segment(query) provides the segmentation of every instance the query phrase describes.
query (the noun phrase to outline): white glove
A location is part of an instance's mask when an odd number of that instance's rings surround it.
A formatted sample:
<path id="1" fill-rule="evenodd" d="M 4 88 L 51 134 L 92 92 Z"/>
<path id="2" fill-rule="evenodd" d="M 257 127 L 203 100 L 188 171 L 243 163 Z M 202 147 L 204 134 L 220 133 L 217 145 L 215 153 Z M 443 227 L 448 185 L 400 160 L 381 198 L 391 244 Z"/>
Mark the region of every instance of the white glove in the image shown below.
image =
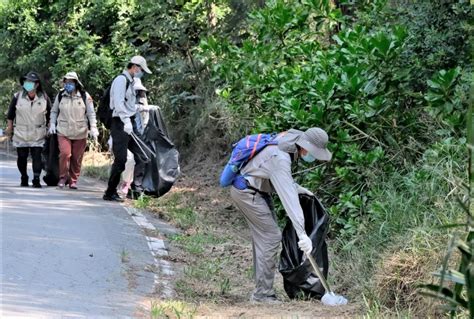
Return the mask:
<path id="1" fill-rule="evenodd" d="M 90 137 L 95 141 L 97 141 L 99 135 L 99 131 L 98 131 L 97 127 L 91 127 L 90 131 L 89 132 Z"/>
<path id="2" fill-rule="evenodd" d="M 306 188 L 301 186 L 297 184 L 296 183 L 297 187 L 297 190 L 298 194 L 305 194 L 310 196 L 314 196 L 314 194 Z"/>
<path id="3" fill-rule="evenodd" d="M 49 135 L 56 134 L 56 125 L 54 123 L 50 123 L 50 127 L 48 131 L 48 133 Z"/>
<path id="4" fill-rule="evenodd" d="M 326 305 L 332 306 L 345 305 L 348 303 L 348 300 L 344 297 L 340 295 L 338 295 L 332 292 L 326 292 L 322 298 L 321 297 L 321 302 Z"/>
<path id="5" fill-rule="evenodd" d="M 133 127 L 131 122 L 129 118 L 127 118 L 126 120 L 125 118 L 124 125 L 124 129 L 125 133 L 128 133 L 126 134 L 131 135 L 133 131 Z"/>
<path id="6" fill-rule="evenodd" d="M 309 255 L 312 251 L 312 242 L 310 238 L 305 234 L 307 233 L 302 233 L 297 237 L 299 237 L 298 246 L 303 252 Z"/>
<path id="7" fill-rule="evenodd" d="M 152 108 L 147 104 L 138 104 L 138 107 L 137 108 L 139 112 L 147 112 Z"/>

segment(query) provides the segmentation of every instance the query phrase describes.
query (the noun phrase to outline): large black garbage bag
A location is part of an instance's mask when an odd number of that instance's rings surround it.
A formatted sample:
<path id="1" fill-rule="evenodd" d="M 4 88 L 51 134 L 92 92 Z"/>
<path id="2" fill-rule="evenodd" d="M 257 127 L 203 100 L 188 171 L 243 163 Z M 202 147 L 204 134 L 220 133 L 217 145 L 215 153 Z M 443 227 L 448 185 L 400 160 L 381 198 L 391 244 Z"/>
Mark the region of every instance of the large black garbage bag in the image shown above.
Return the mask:
<path id="1" fill-rule="evenodd" d="M 142 184 L 145 194 L 159 197 L 165 194 L 170 190 L 180 173 L 179 158 L 179 153 L 175 146 L 169 137 L 167 129 L 160 108 L 152 108 L 149 112 L 149 120 L 147 125 L 141 138 L 149 148 L 155 152 L 156 157 L 145 151 L 150 160 L 146 162 L 144 178 Z"/>
<path id="2" fill-rule="evenodd" d="M 56 186 L 59 180 L 59 149 L 57 135 L 53 134 L 47 137 L 42 151 L 42 158 L 43 170 L 47 173 L 43 178 L 44 182 L 49 186 Z"/>
<path id="3" fill-rule="evenodd" d="M 288 220 L 282 234 L 282 250 L 280 258 L 279 270 L 284 279 L 284 288 L 288 296 L 292 299 L 301 297 L 306 298 L 315 298 L 319 299 L 324 295 L 325 290 L 317 276 L 313 273 L 311 264 L 304 254 L 298 247 L 298 238 L 291 222 Z M 322 270 L 323 275 L 327 278 L 328 270 L 328 256 L 326 239 L 328 228 L 329 217 L 325 209 L 315 196 L 301 195 L 299 197 L 301 206 L 305 217 L 305 228 L 306 232 L 312 241 L 313 246 L 312 255 Z"/>

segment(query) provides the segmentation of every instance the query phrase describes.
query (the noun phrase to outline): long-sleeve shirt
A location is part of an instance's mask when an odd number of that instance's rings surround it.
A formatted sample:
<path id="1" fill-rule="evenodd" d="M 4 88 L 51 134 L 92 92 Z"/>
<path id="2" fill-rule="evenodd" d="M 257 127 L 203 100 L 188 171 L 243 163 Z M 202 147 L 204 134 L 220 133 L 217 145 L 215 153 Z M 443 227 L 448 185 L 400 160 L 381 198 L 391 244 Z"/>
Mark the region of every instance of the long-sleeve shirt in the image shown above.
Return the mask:
<path id="1" fill-rule="evenodd" d="M 113 80 L 110 91 L 110 107 L 113 111 L 112 117 L 120 117 L 124 123 L 131 117 L 135 115 L 137 111 L 136 104 L 136 94 L 133 88 L 134 83 L 132 77 L 129 72 L 126 70 L 119 76 L 118 76 Z M 129 84 L 127 89 L 127 80 Z"/>
<path id="2" fill-rule="evenodd" d="M 275 145 L 271 145 L 266 147 L 260 152 L 242 169 L 241 174 L 244 175 L 250 186 L 263 192 L 271 193 L 275 190 L 279 197 L 287 214 L 291 221 L 298 235 L 304 232 L 304 215 L 299 201 L 298 190 L 299 185 L 294 182 L 291 173 L 291 158 L 289 154 L 281 150 Z"/>

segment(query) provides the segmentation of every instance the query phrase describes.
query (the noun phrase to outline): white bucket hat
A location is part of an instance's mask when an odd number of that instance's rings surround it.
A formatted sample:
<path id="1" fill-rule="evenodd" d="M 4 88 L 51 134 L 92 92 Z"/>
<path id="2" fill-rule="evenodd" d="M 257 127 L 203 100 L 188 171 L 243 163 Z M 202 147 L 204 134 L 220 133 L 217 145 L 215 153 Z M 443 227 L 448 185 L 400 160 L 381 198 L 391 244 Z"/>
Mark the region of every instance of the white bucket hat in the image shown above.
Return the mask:
<path id="1" fill-rule="evenodd" d="M 136 90 L 148 91 L 147 89 L 142 83 L 141 79 L 137 78 L 135 78 L 134 81 L 133 89 Z"/>
<path id="2" fill-rule="evenodd" d="M 85 88 L 84 87 L 83 85 L 78 78 L 78 76 L 76 72 L 72 71 L 67 73 L 66 74 L 63 78 L 63 83 L 64 81 L 64 80 L 69 79 L 75 80 L 81 88 Z"/>
<path id="3" fill-rule="evenodd" d="M 310 128 L 300 135 L 299 139 L 294 143 L 305 149 L 315 158 L 319 160 L 326 161 L 331 160 L 332 156 L 331 152 L 326 147 L 329 139 L 327 133 L 323 129 L 319 128 Z"/>
<path id="4" fill-rule="evenodd" d="M 130 63 L 138 65 L 147 73 L 149 74 L 153 74 L 152 73 L 148 67 L 146 61 L 144 57 L 138 55 L 131 58 Z"/>

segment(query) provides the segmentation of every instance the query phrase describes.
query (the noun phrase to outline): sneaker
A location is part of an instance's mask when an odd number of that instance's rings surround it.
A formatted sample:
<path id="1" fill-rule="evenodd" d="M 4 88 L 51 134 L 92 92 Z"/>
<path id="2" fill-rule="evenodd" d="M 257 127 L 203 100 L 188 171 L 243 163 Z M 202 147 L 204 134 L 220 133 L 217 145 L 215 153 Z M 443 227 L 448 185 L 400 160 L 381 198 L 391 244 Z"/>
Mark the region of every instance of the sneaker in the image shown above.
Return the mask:
<path id="1" fill-rule="evenodd" d="M 77 183 L 76 182 L 72 182 L 69 184 L 69 188 L 72 189 L 77 189 Z"/>
<path id="2" fill-rule="evenodd" d="M 255 294 L 251 294 L 253 295 L 250 298 L 250 303 L 253 304 L 268 304 L 277 305 L 283 303 L 278 299 L 277 299 L 276 295 L 262 296 L 256 296 Z"/>
<path id="3" fill-rule="evenodd" d="M 125 201 L 116 193 L 112 194 L 105 193 L 103 196 L 103 200 L 110 201 L 114 201 L 121 202 Z"/>
<path id="4" fill-rule="evenodd" d="M 66 179 L 64 178 L 60 178 L 60 179 L 57 185 L 59 188 L 64 188 L 66 183 Z"/>
<path id="5" fill-rule="evenodd" d="M 27 187 L 29 186 L 28 177 L 28 176 L 24 177 L 21 177 L 21 182 L 20 186 L 23 187 Z"/>
<path id="6" fill-rule="evenodd" d="M 35 177 L 32 181 L 33 187 L 36 188 L 42 188 L 42 186 L 41 186 L 39 177 Z"/>

